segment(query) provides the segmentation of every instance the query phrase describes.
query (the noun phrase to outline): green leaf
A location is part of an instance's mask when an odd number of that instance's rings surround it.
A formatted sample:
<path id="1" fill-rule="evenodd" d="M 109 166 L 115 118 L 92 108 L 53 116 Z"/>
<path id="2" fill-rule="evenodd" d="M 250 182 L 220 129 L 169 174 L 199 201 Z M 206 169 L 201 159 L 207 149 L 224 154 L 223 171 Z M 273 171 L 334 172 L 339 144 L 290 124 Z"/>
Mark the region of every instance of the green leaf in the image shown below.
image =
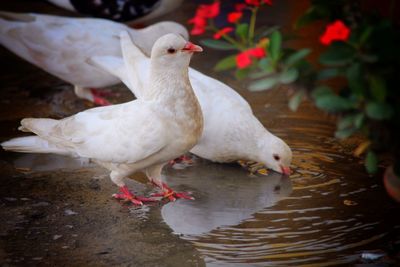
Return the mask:
<path id="1" fill-rule="evenodd" d="M 384 101 L 386 97 L 387 90 L 386 88 L 386 84 L 383 78 L 379 76 L 375 75 L 371 75 L 369 78 L 370 90 L 371 94 L 376 101 L 380 102 L 384 102 Z"/>
<path id="2" fill-rule="evenodd" d="M 278 77 L 274 76 L 275 77 L 270 77 L 253 82 L 249 87 L 249 90 L 254 91 L 261 91 L 270 89 L 277 85 L 279 82 L 279 81 Z"/>
<path id="3" fill-rule="evenodd" d="M 385 103 L 383 103 L 371 102 L 366 105 L 366 115 L 372 119 L 379 120 L 383 120 L 391 118 L 391 117 L 393 114 L 393 108 L 389 105 Z"/>
<path id="4" fill-rule="evenodd" d="M 353 93 L 357 95 L 363 95 L 364 89 L 364 82 L 362 74 L 363 73 L 361 64 L 357 62 L 349 66 L 346 71 L 346 74 L 349 86 Z"/>
<path id="5" fill-rule="evenodd" d="M 293 82 L 298 78 L 299 74 L 298 70 L 295 68 L 294 68 L 287 70 L 280 74 L 279 79 L 280 82 L 284 84 L 289 84 Z"/>
<path id="6" fill-rule="evenodd" d="M 299 90 L 301 91 L 296 92 L 290 99 L 288 104 L 290 109 L 290 110 L 295 111 L 297 110 L 299 106 L 302 101 L 305 94 L 305 91 L 303 90 Z"/>
<path id="7" fill-rule="evenodd" d="M 311 50 L 309 49 L 303 49 L 298 51 L 294 53 L 293 53 L 287 58 L 285 62 L 289 66 L 296 64 L 296 63 L 304 58 L 311 53 Z"/>
<path id="8" fill-rule="evenodd" d="M 318 95 L 315 99 L 315 103 L 317 107 L 324 110 L 328 112 L 340 112 L 349 110 L 355 107 L 355 103 L 349 99 L 340 96 L 333 93 L 331 94 Z"/>
<path id="9" fill-rule="evenodd" d="M 236 55 L 232 55 L 232 56 L 227 57 L 219 61 L 214 68 L 217 71 L 221 71 L 231 69 L 236 67 Z"/>
<path id="10" fill-rule="evenodd" d="M 241 23 L 243 24 L 239 24 L 236 28 L 235 34 L 241 38 L 243 38 L 243 39 L 247 37 L 248 36 L 248 32 L 249 26 L 247 23 Z"/>
<path id="11" fill-rule="evenodd" d="M 279 31 L 275 31 L 271 34 L 270 41 L 268 48 L 269 56 L 273 59 L 271 60 L 276 61 L 279 59 L 281 52 L 282 36 L 280 32 Z"/>
<path id="12" fill-rule="evenodd" d="M 327 86 L 319 86 L 317 87 L 313 90 L 311 96 L 315 99 L 321 96 L 328 95 L 334 94 L 333 93 L 333 91 Z"/>
<path id="13" fill-rule="evenodd" d="M 227 42 L 221 40 L 205 39 L 203 40 L 201 40 L 200 43 L 208 47 L 221 50 L 236 50 L 237 48 L 233 45 Z"/>
<path id="14" fill-rule="evenodd" d="M 337 129 L 339 130 L 343 130 L 352 127 L 355 119 L 355 115 L 354 114 L 350 114 L 350 115 L 345 116 L 339 119 L 337 123 Z"/>
<path id="15" fill-rule="evenodd" d="M 320 59 L 320 63 L 327 65 L 341 65 L 346 64 L 351 62 L 355 55 L 355 49 L 349 45 L 343 42 L 334 42 L 328 49 L 328 50 L 321 54 Z"/>
<path id="16" fill-rule="evenodd" d="M 360 129 L 362 126 L 364 122 L 365 117 L 364 113 L 359 113 L 355 116 L 354 121 L 354 126 L 358 129 Z"/>
<path id="17" fill-rule="evenodd" d="M 322 70 L 317 73 L 317 80 L 323 80 L 335 77 L 337 77 L 340 73 L 339 69 L 335 68 L 330 68 Z"/>
<path id="18" fill-rule="evenodd" d="M 274 72 L 274 65 L 272 63 L 270 58 L 268 57 L 264 58 L 262 58 L 262 59 L 258 61 L 258 66 L 268 74 Z"/>
<path id="19" fill-rule="evenodd" d="M 235 73 L 236 78 L 239 80 L 243 79 L 249 76 L 250 69 L 248 68 L 244 68 L 246 69 L 238 69 Z"/>
<path id="20" fill-rule="evenodd" d="M 370 150 L 367 154 L 365 161 L 365 166 L 367 170 L 368 173 L 373 174 L 377 172 L 378 170 L 378 160 L 377 156 L 374 152 Z"/>
<path id="21" fill-rule="evenodd" d="M 337 130 L 335 133 L 335 137 L 340 139 L 344 139 L 349 137 L 356 132 L 356 129 L 354 128 L 344 128 L 346 129 Z"/>

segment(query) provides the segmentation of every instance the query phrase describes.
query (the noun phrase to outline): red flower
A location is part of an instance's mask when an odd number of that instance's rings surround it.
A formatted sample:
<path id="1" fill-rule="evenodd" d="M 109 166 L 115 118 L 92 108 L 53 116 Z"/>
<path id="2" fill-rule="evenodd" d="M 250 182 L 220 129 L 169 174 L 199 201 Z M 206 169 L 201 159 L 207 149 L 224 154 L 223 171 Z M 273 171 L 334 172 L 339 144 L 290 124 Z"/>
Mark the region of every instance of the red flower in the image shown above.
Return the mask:
<path id="1" fill-rule="evenodd" d="M 259 6 L 260 4 L 260 0 L 245 0 L 245 2 L 249 5 Z"/>
<path id="2" fill-rule="evenodd" d="M 208 5 L 201 5 L 197 8 L 196 13 L 194 17 L 187 22 L 190 24 L 194 24 L 194 28 L 191 30 L 191 34 L 194 35 L 199 35 L 204 33 L 207 23 L 207 19 L 213 18 L 217 16 L 219 14 L 220 10 L 220 3 L 221 2 L 217 1 L 213 3 Z"/>
<path id="3" fill-rule="evenodd" d="M 266 56 L 265 49 L 264 49 L 260 47 L 255 47 L 242 52 L 236 56 L 236 64 L 239 69 L 242 69 L 247 67 L 251 65 L 252 63 L 252 58 L 256 58 L 258 59 L 262 58 Z"/>
<path id="4" fill-rule="evenodd" d="M 247 67 L 252 64 L 252 62 L 250 57 L 247 52 L 242 52 L 236 56 L 236 64 L 239 69 L 242 69 Z"/>
<path id="5" fill-rule="evenodd" d="M 237 12 L 241 12 L 242 11 L 246 8 L 246 4 L 242 3 L 238 3 L 236 4 L 235 5 L 235 9 Z"/>
<path id="6" fill-rule="evenodd" d="M 227 18 L 228 22 L 233 23 L 235 23 L 239 21 L 243 14 L 242 12 L 232 12 L 230 13 L 229 13 Z"/>
<path id="7" fill-rule="evenodd" d="M 215 39 L 219 39 L 224 35 L 228 33 L 233 31 L 234 29 L 231 27 L 226 27 L 222 29 L 215 33 L 213 37 Z"/>
<path id="8" fill-rule="evenodd" d="M 247 52 L 249 55 L 254 57 L 258 59 L 262 58 L 266 56 L 265 50 L 264 49 L 260 47 L 255 47 L 257 48 L 252 48 L 247 50 Z"/>
<path id="9" fill-rule="evenodd" d="M 217 16 L 219 14 L 220 10 L 220 2 L 218 1 L 208 5 L 200 5 L 197 10 L 196 12 L 196 16 L 197 16 L 205 18 L 213 18 Z"/>
<path id="10" fill-rule="evenodd" d="M 324 45 L 329 45 L 334 41 L 347 41 L 350 35 L 350 30 L 342 21 L 338 20 L 336 20 L 336 21 L 328 25 L 327 26 L 325 31 L 321 37 L 320 38 L 320 42 Z"/>

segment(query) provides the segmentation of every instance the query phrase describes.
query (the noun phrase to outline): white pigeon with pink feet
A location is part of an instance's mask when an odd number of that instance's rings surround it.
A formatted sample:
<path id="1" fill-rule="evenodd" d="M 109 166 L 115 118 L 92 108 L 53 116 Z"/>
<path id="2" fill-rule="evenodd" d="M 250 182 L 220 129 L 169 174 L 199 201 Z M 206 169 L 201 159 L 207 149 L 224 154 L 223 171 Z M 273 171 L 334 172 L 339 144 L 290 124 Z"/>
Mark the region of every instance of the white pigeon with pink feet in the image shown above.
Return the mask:
<path id="1" fill-rule="evenodd" d="M 161 189 L 159 196 L 166 198 L 172 201 L 178 198 L 192 199 L 188 194 L 175 192 L 162 182 L 161 171 L 164 165 L 173 159 L 190 150 L 198 141 L 201 136 L 203 127 L 203 119 L 201 109 L 190 83 L 188 73 L 189 62 L 193 53 L 202 51 L 201 47 L 186 41 L 180 36 L 173 34 L 167 34 L 155 42 L 151 53 L 150 74 L 149 79 L 145 81 L 146 91 L 142 98 L 122 104 L 90 109 L 60 120 L 27 118 L 22 120 L 20 130 L 37 134 L 33 136 L 15 138 L 0 144 L 6 150 L 29 153 L 51 153 L 88 158 L 111 171 L 110 178 L 119 187 L 121 192 L 113 197 L 126 200 L 141 206 L 142 202 L 151 199 L 139 197 L 130 192 L 125 184 L 124 179 L 129 175 L 139 171 L 145 172 L 150 181 Z"/>
<path id="2" fill-rule="evenodd" d="M 157 23 L 142 29 L 133 29 L 123 24 L 103 19 L 85 18 L 71 18 L 59 16 L 45 15 L 30 13 L 14 13 L 0 11 L 0 44 L 25 60 L 51 74 L 73 85 L 77 96 L 100 105 L 110 105 L 109 101 L 105 98 L 107 92 L 97 89 L 121 83 L 119 79 L 112 75 L 96 68 L 85 61 L 92 56 L 121 56 L 119 37 L 120 31 L 127 31 L 136 45 L 149 55 L 154 42 L 160 37 L 168 33 L 174 33 L 182 36 L 187 39 L 188 35 L 187 30 L 180 24 L 167 21 Z"/>

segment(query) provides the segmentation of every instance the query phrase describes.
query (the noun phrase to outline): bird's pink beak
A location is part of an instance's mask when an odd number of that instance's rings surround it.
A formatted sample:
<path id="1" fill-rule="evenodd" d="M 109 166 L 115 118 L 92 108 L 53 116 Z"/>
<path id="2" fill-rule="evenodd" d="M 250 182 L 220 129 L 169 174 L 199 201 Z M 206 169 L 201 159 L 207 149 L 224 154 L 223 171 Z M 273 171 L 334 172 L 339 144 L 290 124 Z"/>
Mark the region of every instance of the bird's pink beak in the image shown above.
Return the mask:
<path id="1" fill-rule="evenodd" d="M 201 52 L 203 51 L 202 47 L 201 47 L 190 42 L 187 42 L 183 49 L 182 49 L 183 51 L 192 52 Z"/>
<path id="2" fill-rule="evenodd" d="M 283 174 L 289 176 L 291 173 L 291 171 L 289 167 L 285 166 L 281 166 L 283 165 L 280 166 Z"/>

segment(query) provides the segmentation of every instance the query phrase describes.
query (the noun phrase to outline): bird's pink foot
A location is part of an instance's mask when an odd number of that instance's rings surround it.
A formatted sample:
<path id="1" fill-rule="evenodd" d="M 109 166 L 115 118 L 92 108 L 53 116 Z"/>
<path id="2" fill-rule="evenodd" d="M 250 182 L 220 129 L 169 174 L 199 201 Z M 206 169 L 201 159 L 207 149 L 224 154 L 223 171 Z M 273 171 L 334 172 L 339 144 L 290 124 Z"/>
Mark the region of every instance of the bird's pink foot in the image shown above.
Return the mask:
<path id="1" fill-rule="evenodd" d="M 161 197 L 162 199 L 166 198 L 170 200 L 168 201 L 175 201 L 178 199 L 183 199 L 194 200 L 194 197 L 191 196 L 190 193 L 186 192 L 176 192 L 169 187 L 164 183 L 161 183 L 161 187 L 158 183 L 153 182 L 155 185 L 161 188 L 161 192 L 152 194 L 151 196 L 154 197 Z"/>
<path id="2" fill-rule="evenodd" d="M 133 202 L 132 203 L 135 205 L 139 205 L 139 206 L 143 205 L 143 202 L 153 202 L 157 201 L 155 199 L 138 196 L 136 196 L 130 192 L 130 191 L 126 185 L 119 188 L 121 193 L 115 194 L 113 194 L 113 197 L 116 199 Z"/>
<path id="3" fill-rule="evenodd" d="M 93 99 L 93 102 L 98 105 L 102 106 L 106 106 L 111 105 L 111 101 L 110 103 L 104 96 L 109 96 L 113 93 L 109 92 L 103 92 L 102 90 L 94 89 L 96 88 L 91 88 L 90 91 L 92 95 Z"/>
<path id="4" fill-rule="evenodd" d="M 193 160 L 190 156 L 184 155 L 181 156 L 175 159 L 170 161 L 169 164 L 172 166 L 176 164 L 182 164 L 186 166 L 192 165 L 193 164 Z"/>

